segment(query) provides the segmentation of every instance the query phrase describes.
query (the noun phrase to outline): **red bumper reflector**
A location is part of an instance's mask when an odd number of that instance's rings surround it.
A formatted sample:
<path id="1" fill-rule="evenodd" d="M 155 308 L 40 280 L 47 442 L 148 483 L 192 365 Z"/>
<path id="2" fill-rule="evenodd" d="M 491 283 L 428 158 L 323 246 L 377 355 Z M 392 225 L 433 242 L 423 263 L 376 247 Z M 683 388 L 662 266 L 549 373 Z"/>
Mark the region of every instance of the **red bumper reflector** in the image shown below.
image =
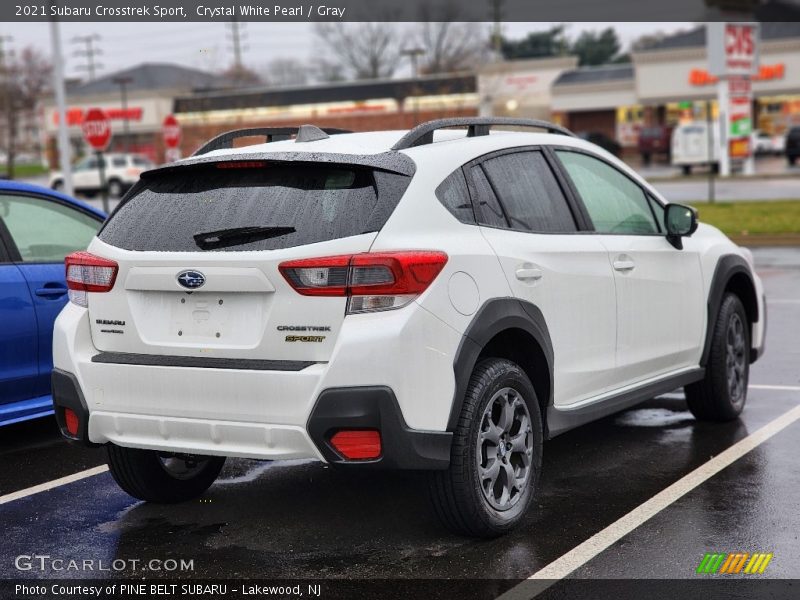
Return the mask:
<path id="1" fill-rule="evenodd" d="M 380 433 L 376 430 L 341 430 L 331 437 L 331 443 L 335 450 L 341 454 L 345 459 L 354 460 L 376 459 L 380 457 L 382 449 Z"/>
<path id="2" fill-rule="evenodd" d="M 79 425 L 79 421 L 78 417 L 74 411 L 68 408 L 64 408 L 64 415 L 66 428 L 69 434 L 77 437 L 78 433 Z"/>

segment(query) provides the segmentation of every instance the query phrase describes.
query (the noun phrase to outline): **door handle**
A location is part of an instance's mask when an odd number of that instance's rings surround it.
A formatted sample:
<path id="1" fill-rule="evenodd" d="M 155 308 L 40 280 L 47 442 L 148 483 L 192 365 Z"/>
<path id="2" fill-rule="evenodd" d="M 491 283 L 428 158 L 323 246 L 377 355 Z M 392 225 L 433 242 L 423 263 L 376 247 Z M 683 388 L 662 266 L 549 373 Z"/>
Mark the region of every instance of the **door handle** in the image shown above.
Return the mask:
<path id="1" fill-rule="evenodd" d="M 515 274 L 517 279 L 523 281 L 533 281 L 541 279 L 543 275 L 541 269 L 534 267 L 521 267 L 516 270 Z"/>
<path id="2" fill-rule="evenodd" d="M 624 259 L 618 259 L 613 262 L 613 268 L 618 271 L 625 272 L 633 270 L 636 266 L 633 260 L 626 258 Z"/>
<path id="3" fill-rule="evenodd" d="M 62 286 L 54 284 L 45 284 L 45 287 L 40 288 L 35 290 L 35 294 L 40 297 L 47 297 L 54 298 L 62 296 L 67 293 L 68 289 Z"/>

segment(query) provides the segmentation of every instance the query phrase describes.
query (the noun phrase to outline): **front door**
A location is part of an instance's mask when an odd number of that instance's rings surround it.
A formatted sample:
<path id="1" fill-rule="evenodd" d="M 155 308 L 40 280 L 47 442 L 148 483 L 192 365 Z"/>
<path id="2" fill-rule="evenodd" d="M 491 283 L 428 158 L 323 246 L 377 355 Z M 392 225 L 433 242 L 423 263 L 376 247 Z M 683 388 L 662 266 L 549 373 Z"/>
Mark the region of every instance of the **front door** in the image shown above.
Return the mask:
<path id="1" fill-rule="evenodd" d="M 671 245 L 665 237 L 662 205 L 633 180 L 607 162 L 582 152 L 559 150 L 556 153 L 580 196 L 597 234 L 597 238 L 608 251 L 616 285 L 617 311 L 617 333 L 615 387 L 621 387 L 684 368 L 695 366 L 702 341 L 703 313 L 696 308 L 704 305 L 699 254 L 690 243 L 680 250 Z"/>

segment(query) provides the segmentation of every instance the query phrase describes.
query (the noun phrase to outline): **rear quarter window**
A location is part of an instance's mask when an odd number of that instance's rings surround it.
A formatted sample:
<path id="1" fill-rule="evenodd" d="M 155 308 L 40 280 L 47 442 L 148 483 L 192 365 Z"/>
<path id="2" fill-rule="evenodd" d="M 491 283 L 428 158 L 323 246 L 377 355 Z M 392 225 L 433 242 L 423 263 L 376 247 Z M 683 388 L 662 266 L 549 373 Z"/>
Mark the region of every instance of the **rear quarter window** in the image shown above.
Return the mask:
<path id="1" fill-rule="evenodd" d="M 219 168 L 217 164 L 185 167 L 154 174 L 141 180 L 124 203 L 120 204 L 99 235 L 104 242 L 124 249 L 140 251 L 249 251 L 287 248 L 379 231 L 394 210 L 411 179 L 407 176 L 355 166 L 312 163 L 293 163 L 265 162 L 248 168 Z M 255 235 L 235 235 L 254 228 L 263 232 Z M 215 239 L 225 239 L 224 243 L 207 243 Z"/>

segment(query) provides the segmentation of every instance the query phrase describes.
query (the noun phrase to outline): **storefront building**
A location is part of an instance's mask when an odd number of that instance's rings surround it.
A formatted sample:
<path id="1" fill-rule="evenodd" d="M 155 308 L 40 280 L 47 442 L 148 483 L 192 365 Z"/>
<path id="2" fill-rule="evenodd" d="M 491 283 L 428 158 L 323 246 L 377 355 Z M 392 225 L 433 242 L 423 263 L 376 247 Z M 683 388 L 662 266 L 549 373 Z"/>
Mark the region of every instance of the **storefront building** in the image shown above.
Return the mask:
<path id="1" fill-rule="evenodd" d="M 185 156 L 219 133 L 238 128 L 295 126 L 310 123 L 322 127 L 333 127 L 356 131 L 408 129 L 419 123 L 431 119 L 477 115 L 479 102 L 475 74 L 456 74 L 443 76 L 429 76 L 412 79 L 375 80 L 285 88 L 262 88 L 190 94 L 175 99 L 174 112 L 182 128 L 181 152 Z"/>
<path id="2" fill-rule="evenodd" d="M 713 118 L 717 115 L 715 78 L 708 73 L 705 43 L 705 27 L 667 37 L 645 50 L 633 53 L 631 64 L 577 69 L 565 72 L 554 82 L 552 92 L 554 118 L 576 131 L 599 131 L 607 134 L 612 132 L 623 147 L 636 147 L 639 129 L 656 125 L 672 126 L 679 122 L 706 119 L 707 107 L 711 107 Z M 783 135 L 791 125 L 800 125 L 800 23 L 761 23 L 760 71 L 753 79 L 755 126 L 771 135 Z"/>
<path id="3" fill-rule="evenodd" d="M 189 93 L 193 90 L 225 86 L 227 82 L 223 78 L 203 71 L 170 64 L 143 64 L 132 68 L 97 78 L 92 81 L 68 88 L 66 117 L 69 137 L 73 147 L 73 155 L 78 156 L 89 153 L 82 136 L 81 125 L 86 111 L 91 108 L 102 108 L 111 122 L 112 132 L 110 151 L 142 153 L 159 162 L 163 159 L 162 123 L 165 117 L 172 112 L 174 100 L 177 96 Z M 55 166 L 56 156 L 56 142 L 59 117 L 54 101 L 50 100 L 44 104 L 42 118 L 51 165 Z M 123 86 L 125 98 L 123 102 Z"/>
<path id="4" fill-rule="evenodd" d="M 542 119 L 551 119 L 552 91 L 553 83 L 566 71 L 574 70 L 577 66 L 578 60 L 572 56 L 559 57 L 495 62 L 481 67 L 478 71 L 478 93 L 480 100 L 480 115 L 485 116 L 499 116 Z"/>

